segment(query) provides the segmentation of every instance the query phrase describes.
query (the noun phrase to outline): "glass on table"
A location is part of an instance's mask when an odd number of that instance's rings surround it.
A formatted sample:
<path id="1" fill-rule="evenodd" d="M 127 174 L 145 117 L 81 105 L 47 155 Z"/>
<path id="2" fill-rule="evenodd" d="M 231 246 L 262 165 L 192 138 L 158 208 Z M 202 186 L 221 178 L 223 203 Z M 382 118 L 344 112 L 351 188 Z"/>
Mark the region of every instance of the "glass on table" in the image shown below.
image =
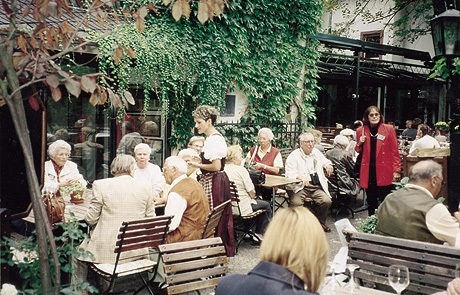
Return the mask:
<path id="1" fill-rule="evenodd" d="M 335 287 L 341 287 L 341 283 L 337 280 L 335 273 L 336 263 L 334 262 L 329 262 L 328 264 L 331 274 L 330 278 L 326 284 L 328 288 L 332 289 Z"/>
<path id="2" fill-rule="evenodd" d="M 396 291 L 398 295 L 400 295 L 402 291 L 406 289 L 410 282 L 409 271 L 408 267 L 401 265 L 392 265 L 389 267 L 388 276 L 388 280 L 391 287 Z"/>
<path id="3" fill-rule="evenodd" d="M 350 278 L 348 282 L 346 283 L 345 288 L 349 290 L 352 294 L 356 289 L 357 291 L 359 288 L 359 284 L 356 283 L 354 275 L 355 270 L 359 268 L 359 265 L 357 264 L 347 264 L 347 269 L 349 270 L 350 274 Z"/>

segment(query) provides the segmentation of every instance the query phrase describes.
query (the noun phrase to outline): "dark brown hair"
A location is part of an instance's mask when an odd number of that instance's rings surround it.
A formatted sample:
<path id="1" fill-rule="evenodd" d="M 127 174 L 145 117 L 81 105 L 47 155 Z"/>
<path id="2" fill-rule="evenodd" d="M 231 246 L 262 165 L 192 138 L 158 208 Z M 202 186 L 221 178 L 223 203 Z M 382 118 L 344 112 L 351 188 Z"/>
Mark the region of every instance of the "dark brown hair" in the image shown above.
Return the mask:
<path id="1" fill-rule="evenodd" d="M 363 117 L 362 122 L 363 120 L 363 125 L 365 125 L 369 126 L 369 119 L 368 117 L 372 110 L 375 109 L 380 115 L 380 119 L 379 123 L 383 123 L 384 119 L 383 115 L 381 113 L 380 109 L 376 106 L 369 106 L 365 111 Z"/>

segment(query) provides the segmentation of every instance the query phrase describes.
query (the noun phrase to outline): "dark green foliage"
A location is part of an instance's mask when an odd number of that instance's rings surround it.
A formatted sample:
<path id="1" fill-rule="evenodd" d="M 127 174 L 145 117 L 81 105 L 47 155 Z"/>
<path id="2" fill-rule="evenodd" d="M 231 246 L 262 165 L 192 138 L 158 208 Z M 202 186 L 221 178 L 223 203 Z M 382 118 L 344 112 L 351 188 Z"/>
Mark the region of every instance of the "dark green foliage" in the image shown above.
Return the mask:
<path id="1" fill-rule="evenodd" d="M 307 40 L 307 36 L 316 32 L 321 21 L 322 1 L 314 0 L 285 1 L 281 0 L 257 0 L 253 1 L 236 0 L 230 1 L 222 16 L 202 25 L 197 21 L 195 16 L 175 22 L 169 10 L 151 15 L 146 19 L 146 28 L 144 33 L 139 33 L 133 25 L 126 25 L 111 36 L 99 41 L 100 56 L 99 60 L 100 70 L 114 78 L 114 88 L 127 88 L 129 84 L 136 83 L 149 90 L 145 96 L 146 100 L 150 99 L 149 93 L 155 93 L 161 102 L 163 112 L 171 123 L 173 132 L 169 139 L 170 145 L 181 147 L 192 134 L 193 119 L 190 112 L 199 104 L 208 104 L 220 108 L 224 106 L 226 93 L 238 87 L 249 97 L 249 104 L 243 120 L 255 122 L 276 123 L 285 121 L 286 109 L 293 104 L 298 107 L 302 115 L 309 119 L 314 118 L 314 104 L 318 88 L 316 82 L 317 74 L 315 62 L 318 56 L 314 43 Z M 136 53 L 138 59 L 123 59 L 115 66 L 112 55 L 115 46 L 131 47 Z M 163 1 L 152 1 L 144 0 L 143 4 L 152 3 L 159 7 Z"/>

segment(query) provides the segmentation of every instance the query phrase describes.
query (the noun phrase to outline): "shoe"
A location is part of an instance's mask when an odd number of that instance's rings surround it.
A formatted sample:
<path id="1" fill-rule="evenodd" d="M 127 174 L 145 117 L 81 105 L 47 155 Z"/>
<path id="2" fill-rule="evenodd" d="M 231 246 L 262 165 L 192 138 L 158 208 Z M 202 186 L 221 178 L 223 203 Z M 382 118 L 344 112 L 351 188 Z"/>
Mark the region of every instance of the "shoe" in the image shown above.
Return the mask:
<path id="1" fill-rule="evenodd" d="M 259 240 L 260 240 L 261 243 L 263 240 L 263 236 L 264 235 L 255 233 L 255 237 Z"/>
<path id="2" fill-rule="evenodd" d="M 331 232 L 331 228 L 330 228 L 327 226 L 323 224 L 321 224 L 322 228 L 323 228 L 324 232 Z"/>

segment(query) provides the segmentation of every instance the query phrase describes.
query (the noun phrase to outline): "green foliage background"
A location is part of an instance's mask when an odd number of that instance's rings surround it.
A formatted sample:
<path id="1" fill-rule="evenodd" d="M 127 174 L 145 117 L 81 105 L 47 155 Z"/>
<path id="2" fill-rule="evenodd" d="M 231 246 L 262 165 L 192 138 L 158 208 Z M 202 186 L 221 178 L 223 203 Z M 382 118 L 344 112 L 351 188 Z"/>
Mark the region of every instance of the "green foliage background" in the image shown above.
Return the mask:
<path id="1" fill-rule="evenodd" d="M 160 99 L 163 111 L 172 126 L 172 135 L 169 139 L 171 146 L 179 146 L 184 144 L 192 134 L 193 122 L 191 112 L 198 104 L 208 104 L 221 108 L 225 103 L 225 94 L 237 87 L 243 90 L 249 99 L 249 105 L 243 121 L 273 123 L 285 121 L 286 110 L 293 103 L 299 108 L 303 116 L 309 119 L 314 118 L 314 105 L 318 88 L 316 82 L 317 74 L 315 62 L 319 56 L 316 50 L 316 44 L 306 40 L 307 36 L 315 33 L 320 25 L 322 12 L 322 0 L 306 0 L 290 1 L 278 0 L 230 1 L 223 14 L 219 17 L 202 25 L 196 20 L 196 2 L 190 18 L 175 22 L 169 9 L 161 9 L 162 1 L 156 0 L 143 0 L 140 4 L 152 3 L 161 11 L 157 14 L 150 13 L 146 20 L 146 29 L 141 35 L 132 24 L 126 25 L 117 32 L 99 42 L 99 62 L 100 70 L 114 78 L 114 88 L 126 88 L 133 83 L 143 85 L 147 107 L 149 100 L 155 97 Z M 137 55 L 137 59 L 130 59 L 126 56 L 118 65 L 114 64 L 112 53 L 116 46 L 132 47 Z"/>

